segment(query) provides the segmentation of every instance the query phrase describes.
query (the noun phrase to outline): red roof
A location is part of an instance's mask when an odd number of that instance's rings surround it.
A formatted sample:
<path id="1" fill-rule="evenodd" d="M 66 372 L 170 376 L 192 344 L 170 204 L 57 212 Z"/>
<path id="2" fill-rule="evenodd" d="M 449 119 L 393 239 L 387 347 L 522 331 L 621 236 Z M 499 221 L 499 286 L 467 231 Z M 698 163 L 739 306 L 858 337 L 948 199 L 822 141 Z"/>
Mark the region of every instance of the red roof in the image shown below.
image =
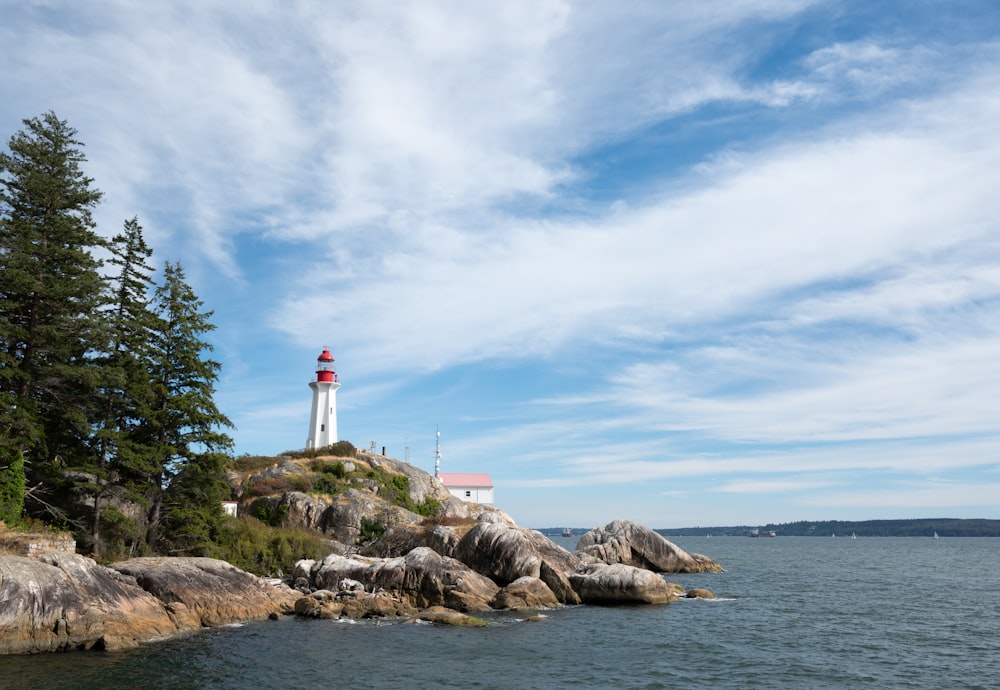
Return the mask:
<path id="1" fill-rule="evenodd" d="M 466 487 L 493 488 L 493 483 L 488 474 L 484 473 L 442 473 L 438 473 L 438 477 L 446 487 Z"/>

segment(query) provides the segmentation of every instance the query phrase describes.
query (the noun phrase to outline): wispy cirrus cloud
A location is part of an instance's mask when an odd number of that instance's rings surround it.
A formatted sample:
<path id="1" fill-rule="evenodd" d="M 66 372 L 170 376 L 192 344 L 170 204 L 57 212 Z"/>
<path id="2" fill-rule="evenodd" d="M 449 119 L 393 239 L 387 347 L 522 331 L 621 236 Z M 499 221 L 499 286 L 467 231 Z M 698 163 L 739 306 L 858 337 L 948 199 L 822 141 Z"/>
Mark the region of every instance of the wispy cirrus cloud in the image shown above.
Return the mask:
<path id="1" fill-rule="evenodd" d="M 513 510 L 536 511 L 535 490 L 587 496 L 590 505 L 603 487 L 632 494 L 605 498 L 608 506 L 628 508 L 648 489 L 642 510 L 653 517 L 668 493 L 674 510 L 703 511 L 697 500 L 723 493 L 731 509 L 752 510 L 754 497 L 778 495 L 789 513 L 795 493 L 835 503 L 871 468 L 915 481 L 903 502 L 955 500 L 955 491 L 932 495 L 927 474 L 972 472 L 996 458 L 997 306 L 998 81 L 993 10 L 985 1 L 967 15 L 925 4 L 900 15 L 866 5 L 750 0 L 672 5 L 651 1 L 617 5 L 553 0 L 472 5 L 418 2 L 374 4 L 191 1 L 168 6 L 54 1 L 12 4 L 0 29 L 0 125 L 13 132 L 21 119 L 52 108 L 79 130 L 106 202 L 98 212 L 102 233 L 116 233 L 123 219 L 138 213 L 159 258 L 182 259 L 217 319 L 226 375 L 221 392 L 247 443 L 285 449 L 301 442 L 295 413 L 314 347 L 329 343 L 347 373 L 341 399 L 346 424 L 361 439 L 405 436 L 444 420 L 464 430 L 448 440 L 452 461 L 491 464 Z"/>

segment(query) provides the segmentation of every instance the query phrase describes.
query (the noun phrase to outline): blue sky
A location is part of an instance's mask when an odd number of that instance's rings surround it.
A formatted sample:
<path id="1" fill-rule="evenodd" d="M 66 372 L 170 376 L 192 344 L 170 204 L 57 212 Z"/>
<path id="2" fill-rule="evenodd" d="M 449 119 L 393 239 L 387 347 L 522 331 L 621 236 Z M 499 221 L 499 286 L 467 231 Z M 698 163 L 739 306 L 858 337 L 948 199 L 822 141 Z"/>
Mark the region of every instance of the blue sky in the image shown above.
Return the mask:
<path id="1" fill-rule="evenodd" d="M 340 436 L 432 470 L 435 428 L 440 427 L 445 471 L 490 473 L 498 504 L 524 526 L 589 526 L 624 517 L 657 527 L 939 516 L 1000 518 L 1000 11 L 992 0 L 641 2 L 301 2 L 196 0 L 165 3 L 0 0 L 0 134 L 6 140 L 28 118 L 52 109 L 78 130 L 104 201 L 95 217 L 108 237 L 137 214 L 158 261 L 181 261 L 197 293 L 215 313 L 214 355 L 224 365 L 216 401 L 234 421 L 237 453 L 274 454 L 305 445 L 315 358 L 329 345 L 343 386 L 338 394 Z"/>

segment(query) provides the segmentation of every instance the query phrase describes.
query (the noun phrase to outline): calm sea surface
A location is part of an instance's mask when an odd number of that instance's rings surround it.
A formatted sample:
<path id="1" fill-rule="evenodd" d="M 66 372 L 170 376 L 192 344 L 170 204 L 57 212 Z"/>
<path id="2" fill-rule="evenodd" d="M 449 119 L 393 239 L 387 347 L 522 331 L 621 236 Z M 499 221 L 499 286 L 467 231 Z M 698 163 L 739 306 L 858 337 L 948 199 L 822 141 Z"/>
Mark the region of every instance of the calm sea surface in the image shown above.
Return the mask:
<path id="1" fill-rule="evenodd" d="M 662 606 L 612 608 L 585 606 L 549 611 L 541 622 L 527 622 L 507 613 L 490 616 L 495 625 L 485 629 L 284 619 L 216 630 L 123 653 L 80 653 L 0 658 L 0 687 L 81 689 L 228 688 L 815 688 L 1000 688 L 1000 538 L 773 538 L 718 537 L 674 539 L 681 548 L 710 556 L 727 568 L 725 573 L 667 576 L 687 588 L 708 587 L 721 598 L 715 601 L 683 600 Z M 576 539 L 554 540 L 572 548 Z"/>

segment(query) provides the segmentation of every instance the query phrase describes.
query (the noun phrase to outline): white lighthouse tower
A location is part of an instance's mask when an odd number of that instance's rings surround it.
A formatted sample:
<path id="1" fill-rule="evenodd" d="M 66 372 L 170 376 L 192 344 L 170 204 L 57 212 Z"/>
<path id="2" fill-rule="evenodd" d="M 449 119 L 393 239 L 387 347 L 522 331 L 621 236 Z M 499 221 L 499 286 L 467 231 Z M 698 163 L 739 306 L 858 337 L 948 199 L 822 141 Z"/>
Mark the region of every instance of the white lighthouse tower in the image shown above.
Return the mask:
<path id="1" fill-rule="evenodd" d="M 325 348 L 317 360 L 316 380 L 308 383 L 313 392 L 309 434 L 306 443 L 306 449 L 320 448 L 330 445 L 338 441 L 337 432 L 336 409 L 336 392 L 340 386 L 337 375 L 334 369 L 334 359 L 328 348 Z"/>

